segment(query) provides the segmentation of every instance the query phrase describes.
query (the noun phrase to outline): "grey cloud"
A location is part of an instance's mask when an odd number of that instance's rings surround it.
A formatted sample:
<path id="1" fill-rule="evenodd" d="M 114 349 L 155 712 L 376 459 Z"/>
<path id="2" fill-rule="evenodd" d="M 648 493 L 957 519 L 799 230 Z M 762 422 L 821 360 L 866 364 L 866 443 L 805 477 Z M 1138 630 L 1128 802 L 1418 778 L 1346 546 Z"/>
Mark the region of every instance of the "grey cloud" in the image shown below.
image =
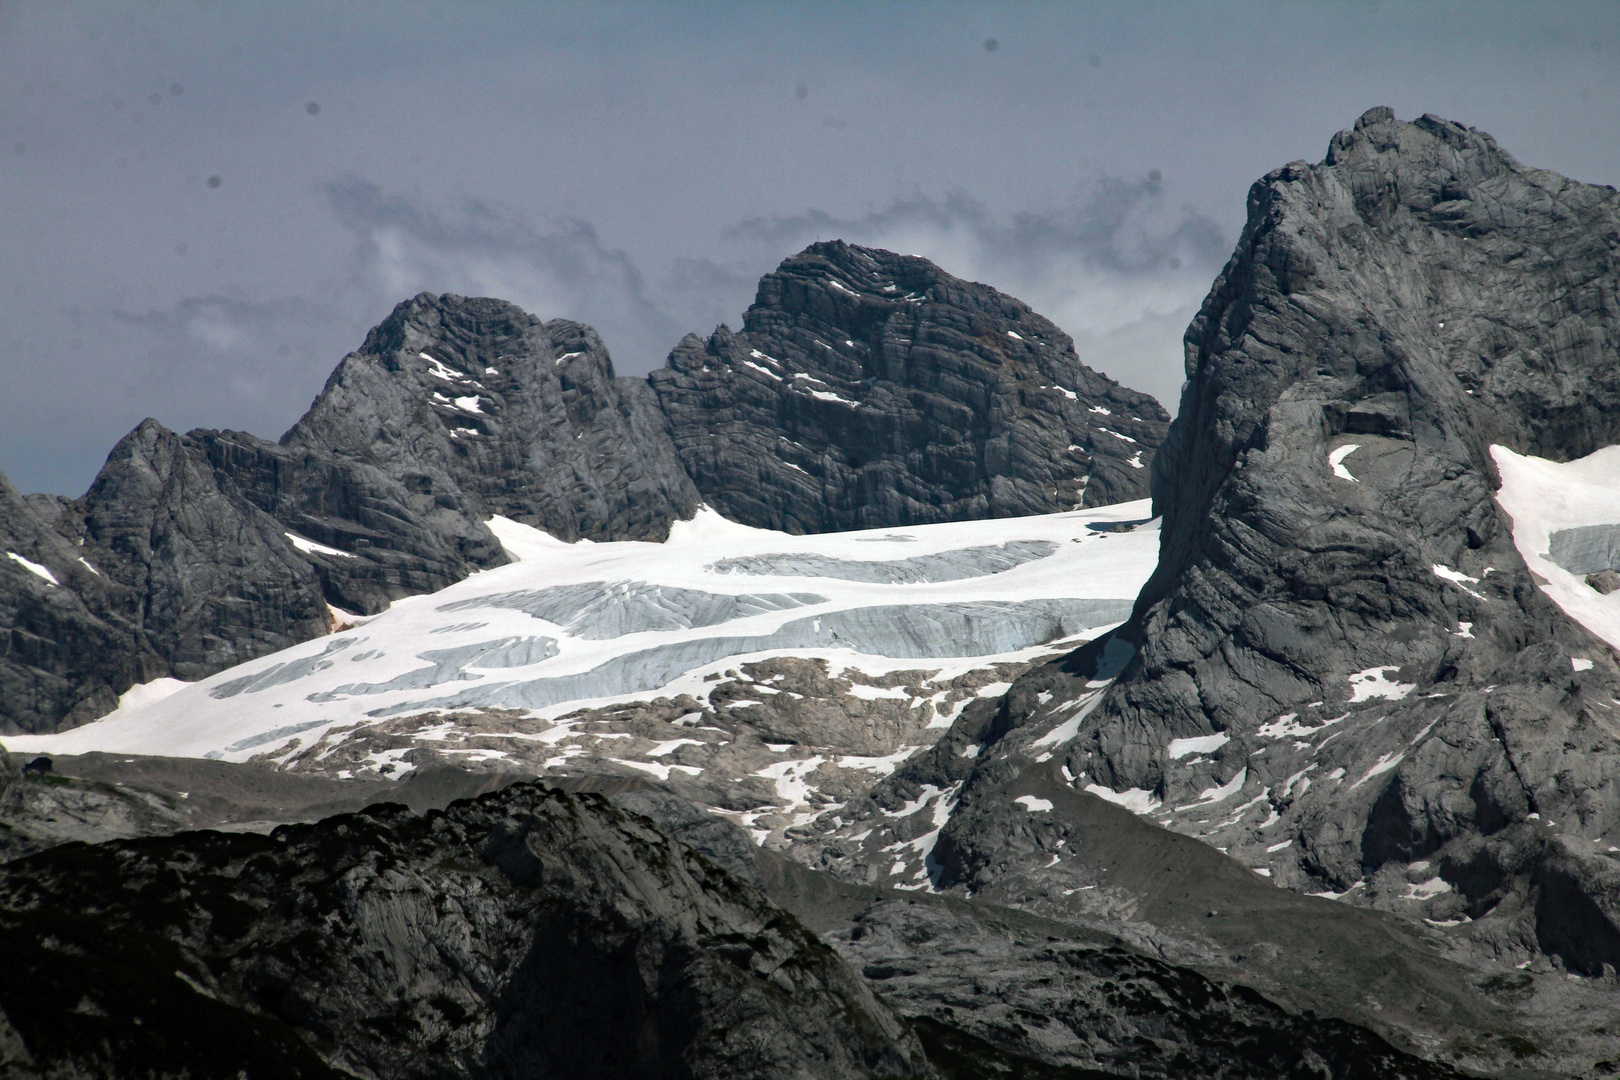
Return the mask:
<path id="1" fill-rule="evenodd" d="M 123 373 L 133 390 L 154 402 L 185 401 L 183 413 L 162 417 L 169 424 L 240 427 L 273 437 L 308 406 L 312 387 L 318 387 L 338 358 L 358 341 L 352 328 L 354 321 L 329 307 L 301 298 L 257 302 L 221 294 L 182 299 L 170 307 L 137 312 L 114 309 L 107 321 L 105 336 L 135 343 L 137 359 L 126 364 Z"/>
<path id="2" fill-rule="evenodd" d="M 960 190 L 939 198 L 917 193 L 859 217 L 838 217 L 816 209 L 789 216 L 757 217 L 740 222 L 725 231 L 726 239 L 776 245 L 800 245 L 816 238 L 843 238 L 856 242 L 922 231 L 967 233 L 990 259 L 1033 272 L 1057 260 L 1078 259 L 1100 270 L 1129 274 L 1151 273 L 1172 257 L 1203 266 L 1220 265 L 1230 249 L 1231 238 L 1210 218 L 1189 207 L 1172 210 L 1164 204 L 1162 183 L 1149 180 L 1132 182 L 1105 176 L 1088 193 L 1065 206 L 997 215 L 985 203 Z"/>
<path id="3" fill-rule="evenodd" d="M 686 329 L 654 296 L 638 266 L 624 251 L 606 247 L 591 223 L 577 218 L 552 218 L 539 225 L 522 213 L 477 199 L 464 198 L 449 212 L 389 193 L 365 179 L 351 176 L 326 185 L 326 194 L 341 225 L 357 238 L 352 281 L 358 289 L 393 302 L 420 291 L 491 295 L 509 300 L 543 318 L 567 317 L 591 324 L 601 333 L 622 369 L 645 371 L 657 364 Z"/>

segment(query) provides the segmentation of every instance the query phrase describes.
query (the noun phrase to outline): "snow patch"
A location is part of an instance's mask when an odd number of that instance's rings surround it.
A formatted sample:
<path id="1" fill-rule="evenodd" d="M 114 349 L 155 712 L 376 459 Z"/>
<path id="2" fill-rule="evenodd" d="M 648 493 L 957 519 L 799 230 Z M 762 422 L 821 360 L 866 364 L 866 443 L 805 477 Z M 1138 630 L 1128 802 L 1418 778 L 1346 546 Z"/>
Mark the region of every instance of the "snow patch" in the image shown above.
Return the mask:
<path id="1" fill-rule="evenodd" d="M 1376 776 L 1396 768 L 1404 758 L 1405 754 L 1401 753 L 1387 753 L 1381 756 L 1367 771 L 1362 777 L 1351 786 L 1350 790 L 1356 789 Z"/>
<path id="2" fill-rule="evenodd" d="M 1162 803 L 1147 790 L 1138 788 L 1131 788 L 1124 791 L 1118 791 L 1096 784 L 1089 784 L 1083 789 L 1089 793 L 1140 815 L 1149 814 L 1159 809 Z"/>
<path id="3" fill-rule="evenodd" d="M 328 555 L 346 557 L 360 557 L 353 553 L 327 546 L 289 532 L 283 533 L 295 548 L 306 553 L 318 553 Z"/>
<path id="4" fill-rule="evenodd" d="M 1337 448 L 1328 454 L 1328 461 L 1334 476 L 1353 482 L 1359 482 L 1355 476 L 1351 474 L 1343 464 L 1344 459 L 1360 448 L 1360 444 L 1351 443 Z"/>
<path id="5" fill-rule="evenodd" d="M 461 381 L 467 378 L 463 373 L 450 368 L 434 357 L 424 352 L 419 352 L 419 356 L 428 361 L 431 366 L 429 372 L 432 376 L 445 381 Z"/>
<path id="6" fill-rule="evenodd" d="M 1376 667 L 1354 673 L 1349 677 L 1352 693 L 1352 703 L 1374 699 L 1400 700 L 1405 698 L 1416 688 L 1414 684 L 1396 683 L 1391 676 L 1399 670 L 1395 667 Z"/>
<path id="7" fill-rule="evenodd" d="M 1478 583 L 1479 579 L 1452 569 L 1442 564 L 1433 564 L 1430 569 L 1437 576 L 1454 584 L 1463 591 L 1476 598 L 1482 600 L 1486 599 L 1483 595 L 1468 587 L 1462 582 Z"/>
<path id="8" fill-rule="evenodd" d="M 1029 812 L 1050 812 L 1054 806 L 1053 802 L 1030 795 L 1025 795 L 1012 800 L 1017 804 L 1024 806 Z"/>
<path id="9" fill-rule="evenodd" d="M 133 686 L 119 697 L 119 708 L 137 708 L 158 702 L 192 684 L 181 680 L 169 677 L 160 677 L 145 683 Z"/>
<path id="10" fill-rule="evenodd" d="M 1172 760 L 1197 753 L 1211 753 L 1230 741 L 1230 736 L 1224 733 L 1218 733 L 1212 735 L 1172 740 L 1168 745 L 1167 754 Z"/>
<path id="11" fill-rule="evenodd" d="M 44 565 L 34 562 L 17 553 L 7 552 L 8 557 L 18 563 L 31 573 L 54 586 L 60 586 L 59 582 L 52 572 Z"/>

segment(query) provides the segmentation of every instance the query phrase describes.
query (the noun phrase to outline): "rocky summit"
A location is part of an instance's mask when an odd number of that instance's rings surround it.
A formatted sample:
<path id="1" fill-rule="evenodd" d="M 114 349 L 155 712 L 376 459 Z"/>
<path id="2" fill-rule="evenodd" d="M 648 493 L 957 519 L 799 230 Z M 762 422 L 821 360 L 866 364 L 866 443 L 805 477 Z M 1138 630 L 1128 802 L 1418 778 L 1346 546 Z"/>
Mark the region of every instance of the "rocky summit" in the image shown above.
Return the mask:
<path id="1" fill-rule="evenodd" d="M 722 326 L 707 339 L 689 335 L 651 377 L 685 466 L 710 506 L 742 523 L 797 533 L 831 531 L 1046 513 L 1129 501 L 1146 495 L 1152 452 L 1162 440 L 1168 416 L 1154 399 L 1121 386 L 1078 362 L 1069 337 L 1025 305 L 988 287 L 956 279 L 924 259 L 832 241 L 813 245 L 764 278 L 739 332 Z"/>
<path id="2" fill-rule="evenodd" d="M 1324 160 L 1281 167 L 1253 185 L 1243 234 L 1186 335 L 1186 384 L 1177 416 L 1081 367 L 1062 333 L 1018 302 L 905 255 L 819 243 L 767 275 L 739 330 L 685 338 L 650 381 L 617 379 L 593 333 L 491 300 L 417 296 L 374 332 L 282 442 L 142 425 L 79 501 L 0 492 L 0 613 L 11 636 L 0 669 L 9 747 L 0 785 L 0 938 L 17 977 L 0 978 L 0 1061 L 20 1076 L 232 1075 L 253 1060 L 284 1075 L 918 1077 L 1604 1077 L 1620 1072 L 1620 274 L 1620 193 L 1524 166 L 1479 130 L 1376 108 L 1330 140 Z"/>
<path id="3" fill-rule="evenodd" d="M 502 300 L 422 294 L 399 305 L 333 373 L 307 413 L 276 443 L 242 432 L 199 429 L 180 437 L 150 419 L 121 441 L 82 500 L 33 497 L 34 513 L 15 515 L 23 537 L 6 549 L 39 565 L 49 550 L 56 581 L 31 580 L 20 563 L 1 576 L 0 610 L 23 605 L 11 623 L 16 644 L 0 657 L 0 677 L 19 689 L 0 702 L 0 731 L 39 731 L 104 715 L 131 684 L 165 676 L 192 680 L 380 612 L 401 597 L 434 591 L 508 559 L 486 522 L 500 516 L 568 541 L 659 540 L 706 502 L 738 522 L 799 533 L 1047 513 L 1141 498 L 1167 418 L 1157 403 L 1080 365 L 1065 334 L 1012 298 L 953 278 L 925 260 L 839 244 L 814 246 L 766 277 L 740 336 L 721 327 L 706 345 L 690 336 L 651 380 L 617 377 L 603 341 L 590 327 L 566 320 L 543 321 Z M 58 606 L 88 607 L 107 646 L 94 661 L 59 649 L 60 639 L 89 629 L 53 630 L 32 598 L 48 587 Z M 39 528 L 89 548 L 70 556 Z M 116 629 L 108 623 L 107 586 L 120 596 Z M 75 568 L 80 554 L 93 561 L 104 583 Z"/>

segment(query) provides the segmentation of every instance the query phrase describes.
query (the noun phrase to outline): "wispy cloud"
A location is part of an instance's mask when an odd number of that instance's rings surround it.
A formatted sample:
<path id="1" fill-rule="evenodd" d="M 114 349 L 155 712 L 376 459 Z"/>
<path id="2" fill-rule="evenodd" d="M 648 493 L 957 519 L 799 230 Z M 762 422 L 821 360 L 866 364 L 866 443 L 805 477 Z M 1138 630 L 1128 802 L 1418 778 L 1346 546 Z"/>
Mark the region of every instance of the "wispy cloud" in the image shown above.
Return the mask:
<path id="1" fill-rule="evenodd" d="M 115 313 L 104 331 L 130 343 L 129 390 L 170 423 L 229 424 L 273 436 L 297 418 L 332 367 L 391 306 L 422 290 L 502 297 L 543 318 L 567 317 L 591 324 L 605 337 L 621 373 L 640 374 L 660 365 L 680 336 L 736 321 L 753 298 L 759 276 L 814 240 L 837 238 L 930 258 L 955 275 L 985 282 L 1029 303 L 1072 335 L 1083 360 L 1175 408 L 1181 378 L 1180 337 L 1230 243 L 1212 221 L 1167 204 L 1157 182 L 1103 181 L 1064 205 L 1000 214 L 968 194 L 913 195 L 862 215 L 842 217 L 820 210 L 740 221 L 718 231 L 708 249 L 647 272 L 626 252 L 605 244 L 591 222 L 575 218 L 537 220 L 496 204 L 466 198 L 447 207 L 388 191 L 353 175 L 324 188 L 333 213 L 353 240 L 347 268 L 301 296 L 263 302 L 220 293 L 183 299 L 167 309 Z"/>
<path id="2" fill-rule="evenodd" d="M 217 294 L 183 299 L 168 308 L 134 312 L 115 309 L 104 323 L 85 329 L 107 341 L 130 341 L 132 355 L 115 376 L 126 381 L 125 394 L 146 403 L 145 410 L 174 425 L 241 426 L 264 435 L 275 435 L 308 405 L 310 386 L 317 387 L 350 344 L 349 320 L 331 306 L 299 297 L 264 302 Z"/>
<path id="3" fill-rule="evenodd" d="M 653 295 L 636 263 L 624 251 L 606 247 L 591 223 L 572 217 L 537 222 L 517 211 L 475 199 L 464 199 L 448 211 L 386 192 L 367 180 L 351 176 L 327 185 L 327 195 L 340 223 L 356 237 L 352 277 L 358 289 L 393 302 L 422 291 L 495 296 L 511 301 L 542 318 L 569 318 L 592 324 L 601 333 L 618 360 L 642 371 L 657 365 L 686 330 Z"/>

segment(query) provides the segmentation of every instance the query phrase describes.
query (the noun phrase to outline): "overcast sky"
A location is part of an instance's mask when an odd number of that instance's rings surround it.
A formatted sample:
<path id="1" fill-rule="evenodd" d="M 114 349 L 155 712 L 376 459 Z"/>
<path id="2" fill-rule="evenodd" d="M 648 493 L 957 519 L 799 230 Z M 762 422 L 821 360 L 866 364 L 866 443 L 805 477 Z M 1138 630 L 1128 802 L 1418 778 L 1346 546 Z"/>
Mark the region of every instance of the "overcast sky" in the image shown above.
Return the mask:
<path id="1" fill-rule="evenodd" d="M 80 495 L 116 439 L 149 415 L 172 428 L 232 427 L 275 438 L 303 412 L 334 366 L 396 302 L 423 290 L 502 296 L 545 318 L 572 317 L 599 328 L 622 375 L 651 371 L 683 333 L 738 323 L 761 274 L 811 241 L 836 237 L 920 255 L 1022 298 L 1073 335 L 1082 360 L 1176 408 L 1183 330 L 1238 235 L 1248 184 L 1286 161 L 1322 159 L 1330 137 L 1372 105 L 1389 104 L 1403 120 L 1429 111 L 1488 131 L 1521 160 L 1594 183 L 1620 184 L 1620 3 L 1364 3 L 602 3 L 24 3 L 0 1 L 0 468 L 23 490 Z"/>

